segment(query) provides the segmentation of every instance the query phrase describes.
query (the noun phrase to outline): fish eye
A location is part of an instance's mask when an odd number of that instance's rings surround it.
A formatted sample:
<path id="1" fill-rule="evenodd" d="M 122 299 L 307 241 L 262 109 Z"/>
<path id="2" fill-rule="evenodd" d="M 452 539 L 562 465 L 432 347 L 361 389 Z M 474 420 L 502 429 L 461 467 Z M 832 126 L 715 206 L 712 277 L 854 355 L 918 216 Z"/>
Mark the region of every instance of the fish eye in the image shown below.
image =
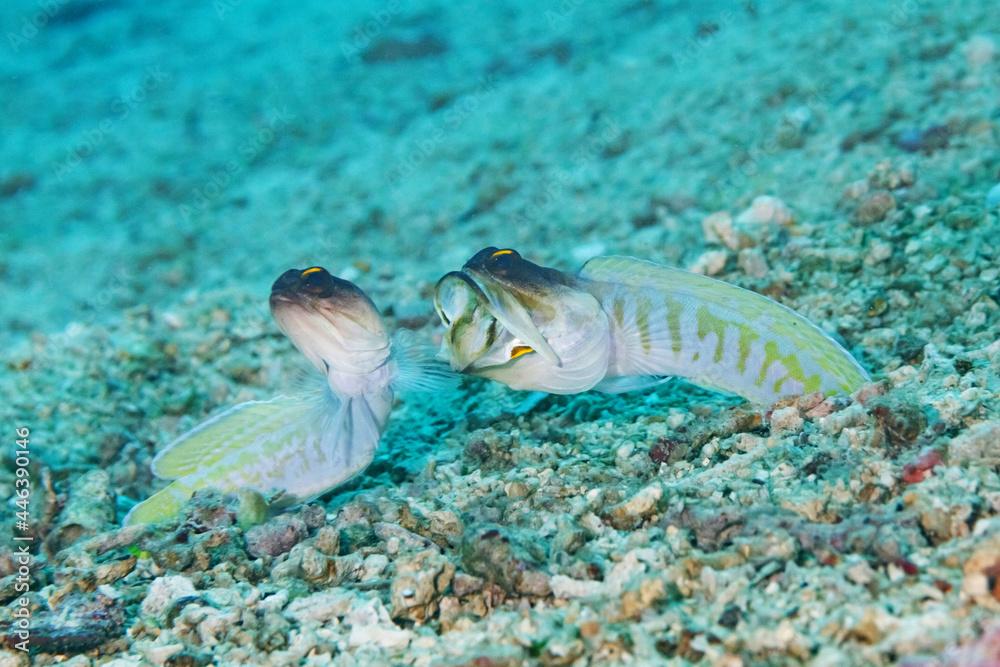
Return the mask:
<path id="1" fill-rule="evenodd" d="M 332 282 L 329 274 L 324 268 L 315 266 L 302 271 L 299 277 L 303 288 L 309 292 L 318 293 L 326 291 Z"/>
<path id="2" fill-rule="evenodd" d="M 518 253 L 512 249 L 501 249 L 494 252 L 490 255 L 490 260 L 496 263 L 499 263 L 514 258 L 519 257 Z"/>
<path id="3" fill-rule="evenodd" d="M 530 353 L 534 352 L 535 350 L 529 346 L 523 345 L 516 345 L 511 348 L 509 360 L 513 360 Z"/>

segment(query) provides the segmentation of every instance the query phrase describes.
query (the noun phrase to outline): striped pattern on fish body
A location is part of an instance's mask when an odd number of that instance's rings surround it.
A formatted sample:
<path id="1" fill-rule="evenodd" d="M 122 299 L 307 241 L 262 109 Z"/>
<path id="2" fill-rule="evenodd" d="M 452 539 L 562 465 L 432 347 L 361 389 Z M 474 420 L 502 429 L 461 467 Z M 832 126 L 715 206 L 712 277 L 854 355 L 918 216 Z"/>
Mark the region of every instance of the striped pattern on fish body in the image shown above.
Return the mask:
<path id="1" fill-rule="evenodd" d="M 125 524 L 154 523 L 175 517 L 192 494 L 199 489 L 213 488 L 230 493 L 246 488 L 276 499 L 275 508 L 310 500 L 338 486 L 365 469 L 373 457 L 393 403 L 394 387 L 404 380 L 414 387 L 421 381 L 421 369 L 406 357 L 406 346 L 392 350 L 390 338 L 373 303 L 359 288 L 326 272 L 320 267 L 285 272 L 274 284 L 270 299 L 271 311 L 283 332 L 316 368 L 317 389 L 303 394 L 239 404 L 205 421 L 170 443 L 152 462 L 152 472 L 158 477 L 174 481 L 133 508 L 125 520 Z"/>
<path id="2" fill-rule="evenodd" d="M 139 505 L 130 514 L 126 523 L 148 523 L 176 514 L 195 491 L 206 488 L 226 490 L 251 489 L 266 497 L 281 494 L 275 507 L 311 500 L 364 470 L 374 453 L 388 417 L 393 393 L 387 388 L 380 396 L 339 399 L 323 389 L 306 400 L 301 396 L 281 396 L 270 400 L 243 403 L 222 413 L 183 435 L 154 460 L 152 467 L 156 476 L 174 481 Z"/>
<path id="3" fill-rule="evenodd" d="M 293 496 L 299 500 L 310 500 L 331 488 L 331 476 L 339 478 L 353 474 L 349 469 L 357 466 L 365 450 L 374 451 L 380 433 L 387 421 L 392 392 L 387 390 L 388 395 L 377 402 L 382 406 L 378 415 L 373 412 L 367 399 L 337 397 L 318 393 L 308 401 L 298 397 L 279 397 L 270 401 L 243 404 L 241 414 L 237 415 L 230 411 L 209 422 L 204 433 L 184 436 L 204 438 L 206 456 L 199 460 L 197 469 L 185 475 L 187 484 L 196 488 L 216 485 L 220 488 L 248 487 L 265 494 L 277 489 L 294 490 Z M 157 475 L 168 479 L 177 476 L 178 471 L 170 467 L 168 462 L 158 459 L 152 465 Z"/>
<path id="4" fill-rule="evenodd" d="M 812 323 L 785 306 L 756 293 L 705 276 L 626 257 L 602 257 L 589 261 L 580 271 L 581 284 L 599 300 L 611 324 L 612 351 L 607 377 L 652 376 L 678 376 L 711 388 L 733 393 L 759 404 L 770 404 L 780 398 L 819 391 L 827 394 L 852 392 L 869 379 L 867 373 L 840 345 Z"/>

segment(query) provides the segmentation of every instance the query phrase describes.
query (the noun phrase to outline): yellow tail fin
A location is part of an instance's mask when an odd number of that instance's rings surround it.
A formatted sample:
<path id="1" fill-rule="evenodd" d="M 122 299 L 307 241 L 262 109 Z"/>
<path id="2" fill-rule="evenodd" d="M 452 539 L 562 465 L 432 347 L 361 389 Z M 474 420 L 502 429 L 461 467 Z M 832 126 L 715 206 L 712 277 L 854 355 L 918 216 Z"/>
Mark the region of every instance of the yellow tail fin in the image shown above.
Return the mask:
<path id="1" fill-rule="evenodd" d="M 179 513 L 185 502 L 193 495 L 194 489 L 179 481 L 175 481 L 132 508 L 126 516 L 123 522 L 125 526 L 141 524 L 154 524 L 175 518 Z"/>

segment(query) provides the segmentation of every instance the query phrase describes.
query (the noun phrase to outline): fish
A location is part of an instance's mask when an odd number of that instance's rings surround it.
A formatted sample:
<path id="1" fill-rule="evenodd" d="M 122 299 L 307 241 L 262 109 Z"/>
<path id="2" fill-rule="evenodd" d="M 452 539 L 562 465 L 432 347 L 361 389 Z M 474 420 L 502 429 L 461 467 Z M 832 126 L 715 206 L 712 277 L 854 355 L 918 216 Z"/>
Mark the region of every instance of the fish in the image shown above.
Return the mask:
<path id="1" fill-rule="evenodd" d="M 706 276 L 623 255 L 590 258 L 575 274 L 531 263 L 512 248 L 487 247 L 474 255 L 462 268 L 443 275 L 434 289 L 434 307 L 445 329 L 441 352 L 455 371 L 500 382 L 513 389 L 571 395 L 590 390 L 618 393 L 652 387 L 679 378 L 765 406 L 787 397 L 817 392 L 827 395 L 853 393 L 871 377 L 848 351 L 813 323 L 786 306 L 752 291 Z"/>
<path id="2" fill-rule="evenodd" d="M 155 456 L 150 466 L 155 476 L 172 482 L 132 508 L 123 521 L 125 525 L 158 523 L 177 517 L 186 501 L 199 489 L 214 488 L 227 493 L 248 489 L 269 499 L 271 511 L 309 501 L 347 482 L 370 465 L 389 418 L 396 390 L 436 391 L 449 386 L 452 375 L 430 352 L 403 335 L 390 336 L 374 303 L 360 288 L 318 266 L 285 271 L 272 286 L 268 305 L 276 324 L 316 371 L 306 391 L 261 401 L 244 402 L 221 412 L 178 437 Z"/>

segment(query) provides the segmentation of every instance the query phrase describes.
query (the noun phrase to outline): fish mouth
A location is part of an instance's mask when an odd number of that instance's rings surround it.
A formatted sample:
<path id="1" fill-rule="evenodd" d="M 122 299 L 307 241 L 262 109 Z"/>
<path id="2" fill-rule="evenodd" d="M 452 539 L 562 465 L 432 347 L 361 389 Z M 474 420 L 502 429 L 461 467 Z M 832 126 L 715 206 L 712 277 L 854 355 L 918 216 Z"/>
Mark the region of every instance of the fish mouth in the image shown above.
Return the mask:
<path id="1" fill-rule="evenodd" d="M 446 359 L 453 371 L 471 373 L 474 365 L 485 352 L 492 343 L 497 325 L 496 319 L 488 311 L 488 300 L 476 281 L 469 275 L 461 271 L 451 271 L 440 278 L 435 286 L 433 302 L 437 315 L 447 329 L 443 337 L 440 356 Z M 485 339 L 478 341 L 479 345 L 471 350 L 455 341 L 461 330 L 470 328 L 477 334 L 483 326 Z M 489 320 L 489 324 L 477 323 L 478 327 L 472 323 L 472 318 L 483 315 L 484 310 Z"/>
<path id="2" fill-rule="evenodd" d="M 459 313 L 449 311 L 445 306 L 445 301 L 451 301 L 458 296 L 458 292 L 446 292 L 447 289 L 467 289 L 478 303 L 484 304 L 488 303 L 488 299 L 474 279 L 468 274 L 463 271 L 450 271 L 440 278 L 434 288 L 434 306 L 440 320 L 447 326 L 451 326 Z"/>
<path id="3" fill-rule="evenodd" d="M 554 367 L 561 367 L 562 361 L 539 328 L 536 320 L 540 315 L 543 320 L 559 306 L 552 298 L 552 290 L 569 284 L 567 277 L 559 271 L 539 266 L 525 260 L 514 250 L 486 247 L 468 260 L 460 271 L 452 271 L 442 277 L 435 288 L 435 307 L 440 318 L 447 328 L 444 344 L 448 352 L 452 368 L 457 371 L 475 374 L 507 366 L 513 359 L 493 357 L 490 352 L 503 335 L 515 339 Z M 460 327 L 467 331 L 473 326 L 471 337 L 465 337 L 466 344 L 458 344 L 456 340 Z M 472 321 L 478 317 L 475 307 L 481 307 L 489 319 L 488 323 Z"/>
<path id="4" fill-rule="evenodd" d="M 565 276 L 561 272 L 534 264 L 524 259 L 514 250 L 489 247 L 477 253 L 464 265 L 461 274 L 476 285 L 482 301 L 492 316 L 513 336 L 531 348 L 552 365 L 562 367 L 562 361 L 539 328 L 533 315 L 556 307 L 547 296 L 552 288 L 568 284 Z"/>

